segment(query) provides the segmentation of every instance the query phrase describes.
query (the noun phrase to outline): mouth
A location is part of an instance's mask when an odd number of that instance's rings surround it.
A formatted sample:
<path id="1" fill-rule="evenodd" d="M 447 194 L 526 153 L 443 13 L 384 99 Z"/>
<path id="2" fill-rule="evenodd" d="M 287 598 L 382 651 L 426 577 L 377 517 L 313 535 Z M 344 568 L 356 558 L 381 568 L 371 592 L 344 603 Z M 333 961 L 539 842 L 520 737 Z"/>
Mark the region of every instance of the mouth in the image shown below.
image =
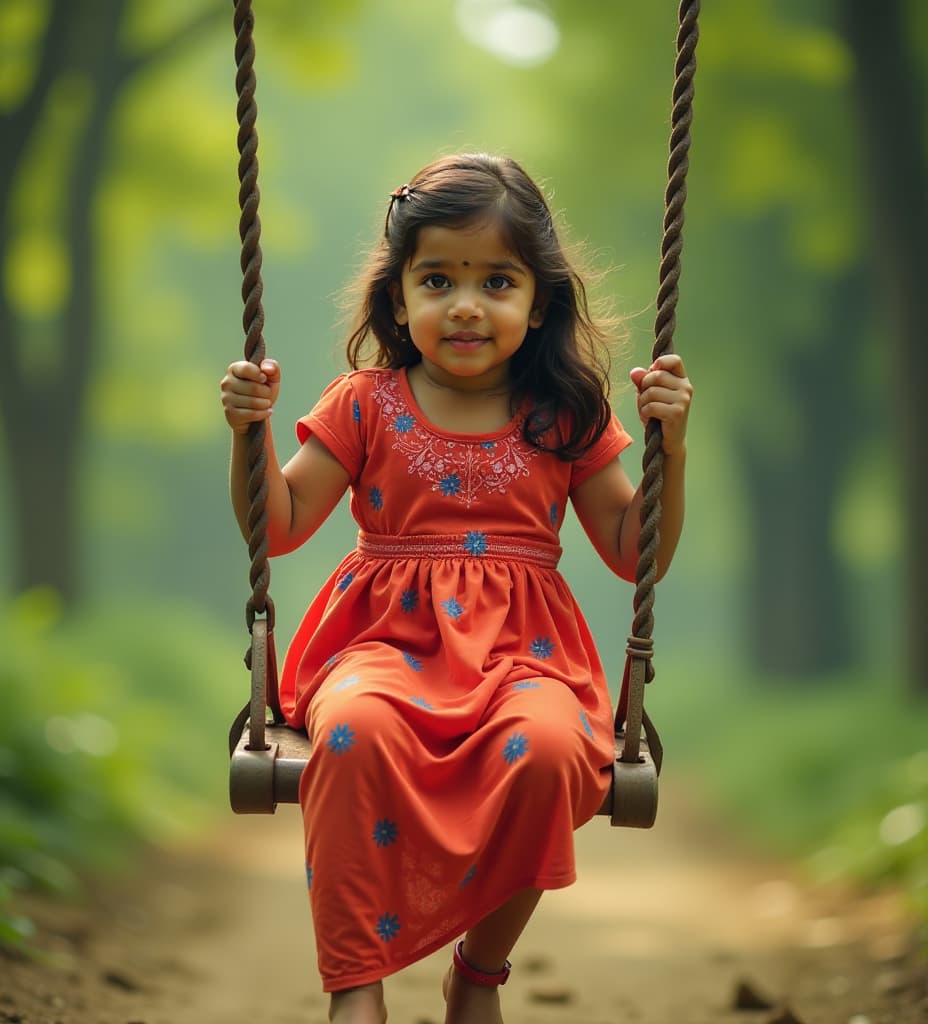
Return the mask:
<path id="1" fill-rule="evenodd" d="M 462 331 L 454 333 L 445 337 L 445 340 L 456 347 L 476 347 L 490 339 L 475 332 Z"/>

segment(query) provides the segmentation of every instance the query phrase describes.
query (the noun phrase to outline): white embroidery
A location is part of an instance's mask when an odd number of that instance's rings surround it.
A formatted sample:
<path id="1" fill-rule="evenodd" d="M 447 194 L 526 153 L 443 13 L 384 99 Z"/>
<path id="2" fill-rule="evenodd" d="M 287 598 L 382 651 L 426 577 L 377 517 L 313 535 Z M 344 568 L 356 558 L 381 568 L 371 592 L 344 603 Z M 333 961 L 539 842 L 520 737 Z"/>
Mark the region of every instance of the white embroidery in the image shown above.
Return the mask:
<path id="1" fill-rule="evenodd" d="M 372 396 L 379 406 L 387 431 L 396 435 L 392 448 L 404 454 L 409 461 L 409 473 L 431 482 L 432 490 L 459 501 L 468 508 L 477 501 L 481 491 L 504 494 L 515 480 L 530 476 L 530 464 L 539 451 L 527 445 L 521 435 L 521 420 L 517 420 L 508 434 L 491 440 L 455 440 L 432 433 L 410 409 L 402 392 L 398 377 L 390 372 L 376 373 Z"/>

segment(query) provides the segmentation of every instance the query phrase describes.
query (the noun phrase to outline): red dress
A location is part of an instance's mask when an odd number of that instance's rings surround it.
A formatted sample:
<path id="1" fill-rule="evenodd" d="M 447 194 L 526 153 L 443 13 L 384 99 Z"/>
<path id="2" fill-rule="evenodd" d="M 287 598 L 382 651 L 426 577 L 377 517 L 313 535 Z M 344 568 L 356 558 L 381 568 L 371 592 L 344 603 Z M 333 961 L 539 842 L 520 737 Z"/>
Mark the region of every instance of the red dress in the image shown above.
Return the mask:
<path id="1" fill-rule="evenodd" d="M 314 433 L 351 475 L 351 511 L 360 528 L 357 548 L 344 559 L 311 604 L 289 648 L 281 677 L 281 702 L 290 724 L 308 729 L 313 750 L 299 790 L 305 825 L 307 875 L 323 988 L 330 991 L 374 982 L 447 944 L 523 888 L 559 888 L 574 882 L 573 830 L 596 813 L 610 784 L 613 755 L 612 709 L 605 677 L 590 632 L 557 566 L 558 534 L 570 491 L 617 456 L 632 441 L 616 419 L 583 459 L 567 463 L 524 443 L 520 415 L 498 432 L 476 435 L 453 434 L 431 425 L 416 404 L 404 370 L 362 370 L 338 377 L 296 429 L 301 442 Z"/>

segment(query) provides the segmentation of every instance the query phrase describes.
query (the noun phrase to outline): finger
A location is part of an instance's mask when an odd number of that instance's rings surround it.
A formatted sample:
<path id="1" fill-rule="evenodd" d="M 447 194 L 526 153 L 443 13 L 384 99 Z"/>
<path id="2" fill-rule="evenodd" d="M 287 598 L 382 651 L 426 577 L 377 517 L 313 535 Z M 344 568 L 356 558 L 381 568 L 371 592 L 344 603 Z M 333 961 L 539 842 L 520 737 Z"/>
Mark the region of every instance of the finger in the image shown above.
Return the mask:
<path id="1" fill-rule="evenodd" d="M 661 387 L 671 390 L 692 390 L 688 377 L 681 377 L 666 370 L 649 370 L 643 378 L 640 387 L 643 392 L 652 387 Z"/>
<path id="2" fill-rule="evenodd" d="M 263 359 L 260 365 L 260 368 L 267 380 L 277 382 L 280 378 L 280 366 L 275 360 L 269 359 Z"/>
<path id="3" fill-rule="evenodd" d="M 639 412 L 643 414 L 647 412 L 649 416 L 663 419 L 674 418 L 678 416 L 682 419 L 688 413 L 688 407 L 684 404 L 673 401 L 664 401 L 652 398 L 638 402 Z"/>
<path id="4" fill-rule="evenodd" d="M 268 383 L 263 383 L 264 375 L 262 374 L 260 379 L 248 379 L 236 376 L 232 374 L 227 374 L 220 383 L 221 392 L 225 396 L 234 396 L 239 395 L 257 397 L 271 400 L 273 396 L 272 386 Z"/>
<path id="5" fill-rule="evenodd" d="M 226 403 L 226 407 L 231 410 L 252 410 L 261 411 L 270 409 L 272 404 L 269 398 L 257 395 L 239 394 L 230 395 L 229 401 Z"/>
<path id="6" fill-rule="evenodd" d="M 665 370 L 678 377 L 686 377 L 687 375 L 682 358 L 677 353 L 668 353 L 658 357 L 648 369 L 652 371 Z"/>
<path id="7" fill-rule="evenodd" d="M 684 433 L 687 419 L 687 410 L 676 404 L 653 401 L 640 404 L 638 409 L 640 417 L 644 423 L 651 419 L 659 420 L 668 429 L 680 434 Z"/>
<path id="8" fill-rule="evenodd" d="M 253 362 L 246 360 L 241 360 L 229 365 L 227 372 L 227 376 L 242 380 L 258 381 L 263 382 L 266 376 L 261 368 Z"/>
<path id="9" fill-rule="evenodd" d="M 641 389 L 643 379 L 648 371 L 642 367 L 634 367 L 629 373 L 629 377 L 634 386 L 639 390 Z"/>
<path id="10" fill-rule="evenodd" d="M 680 405 L 685 407 L 689 405 L 689 392 L 681 388 L 652 385 L 643 389 L 639 397 L 641 402 L 670 404 L 675 405 Z"/>
<path id="11" fill-rule="evenodd" d="M 237 408 L 227 409 L 225 411 L 226 420 L 233 430 L 241 433 L 245 432 L 250 424 L 269 420 L 273 412 L 272 408 L 259 409 Z"/>

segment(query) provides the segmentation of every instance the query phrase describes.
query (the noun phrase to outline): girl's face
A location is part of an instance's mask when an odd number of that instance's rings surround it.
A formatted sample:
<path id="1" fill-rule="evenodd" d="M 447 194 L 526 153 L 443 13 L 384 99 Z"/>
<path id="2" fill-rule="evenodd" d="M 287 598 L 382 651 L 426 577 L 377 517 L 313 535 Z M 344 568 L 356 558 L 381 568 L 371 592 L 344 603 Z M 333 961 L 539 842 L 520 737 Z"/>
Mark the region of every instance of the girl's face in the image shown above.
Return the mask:
<path id="1" fill-rule="evenodd" d="M 528 328 L 541 326 L 542 314 L 536 304 L 535 274 L 506 246 L 498 226 L 492 220 L 460 227 L 426 226 L 419 231 L 416 250 L 403 269 L 400 285 L 394 292 L 394 312 L 397 323 L 408 326 L 412 342 L 421 354 L 425 369 L 436 382 L 462 390 L 480 390 L 506 385 L 510 360 L 523 342 Z"/>

